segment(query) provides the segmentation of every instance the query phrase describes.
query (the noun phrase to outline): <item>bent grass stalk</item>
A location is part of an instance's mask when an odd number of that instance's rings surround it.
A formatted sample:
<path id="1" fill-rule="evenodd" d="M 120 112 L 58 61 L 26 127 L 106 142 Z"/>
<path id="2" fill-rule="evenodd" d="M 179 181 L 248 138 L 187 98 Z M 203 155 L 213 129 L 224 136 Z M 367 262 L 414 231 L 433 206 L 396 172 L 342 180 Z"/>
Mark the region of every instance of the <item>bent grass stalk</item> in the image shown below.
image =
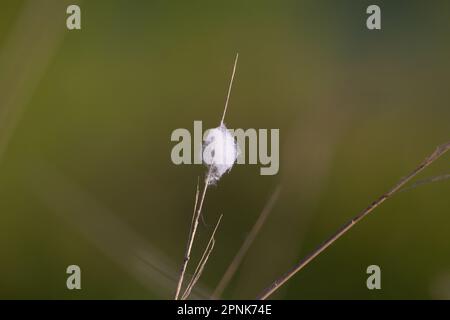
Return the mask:
<path id="1" fill-rule="evenodd" d="M 215 243 L 215 234 L 218 228 L 220 223 L 223 216 L 223 214 L 220 216 L 212 233 L 208 243 L 199 262 L 189 283 L 183 295 L 182 296 L 182 300 L 184 300 L 188 298 L 193 288 L 197 282 L 203 272 L 205 266 L 214 247 Z"/>
<path id="2" fill-rule="evenodd" d="M 197 185 L 197 191 L 195 203 L 193 216 L 191 221 L 191 225 L 189 233 L 187 245 L 181 269 L 179 278 L 176 289 L 175 296 L 175 300 L 179 300 L 182 286 L 189 260 L 190 260 L 191 253 L 199 222 L 199 219 L 202 215 L 202 210 L 205 197 L 208 187 L 211 181 L 212 166 L 210 166 L 205 180 L 203 189 L 199 205 L 197 210 L 198 194 L 198 182 Z M 228 106 L 230 96 L 238 60 L 239 55 L 237 52 L 234 64 L 231 79 L 229 85 L 225 104 L 224 109 L 220 123 L 220 125 L 223 125 Z M 187 297 L 192 289 L 189 285 L 186 290 L 182 296 L 182 299 L 187 293 Z M 221 216 L 211 238 L 213 240 L 214 235 L 219 224 L 222 216 Z M 191 287 L 199 280 L 197 278 Z M 205 254 L 208 250 L 208 246 L 204 253 Z M 206 254 L 208 258 L 210 253 L 210 252 Z M 199 268 L 202 261 L 201 261 L 198 266 Z M 201 268 L 204 269 L 204 264 Z M 212 250 L 213 245 L 210 250 Z"/>
<path id="3" fill-rule="evenodd" d="M 188 263 L 190 259 L 193 244 L 196 234 L 203 205 L 210 177 L 210 172 L 208 172 L 204 185 L 199 205 L 197 210 L 198 197 L 199 193 L 198 192 L 199 188 L 197 183 L 197 189 L 193 217 L 191 222 L 191 226 L 189 234 L 187 246 L 183 262 L 177 287 L 175 296 L 175 300 L 178 300 L 183 282 Z"/>
<path id="4" fill-rule="evenodd" d="M 445 180 L 450 179 L 450 174 L 442 174 L 444 175 L 435 176 L 420 180 L 410 186 L 403 188 L 398 192 L 408 191 L 422 186 L 436 182 L 444 181 Z"/>
<path id="5" fill-rule="evenodd" d="M 331 245 L 341 237 L 360 221 L 385 201 L 400 190 L 412 179 L 418 174 L 430 165 L 450 149 L 450 142 L 449 142 L 436 148 L 434 152 L 415 168 L 410 174 L 403 178 L 393 187 L 386 193 L 381 196 L 373 202 L 366 208 L 344 225 L 334 234 L 327 240 L 314 250 L 311 254 L 307 256 L 297 264 L 290 270 L 274 281 L 271 285 L 261 292 L 257 299 L 264 300 L 270 296 L 297 273 L 305 267 Z"/>
<path id="6" fill-rule="evenodd" d="M 278 199 L 281 189 L 279 184 L 275 189 L 271 196 L 258 217 L 251 230 L 244 242 L 234 257 L 213 293 L 212 298 L 215 299 L 220 299 L 221 295 L 233 277 L 237 270 L 241 264 L 245 256 L 265 222 L 267 218 L 271 212 L 275 204 Z"/>

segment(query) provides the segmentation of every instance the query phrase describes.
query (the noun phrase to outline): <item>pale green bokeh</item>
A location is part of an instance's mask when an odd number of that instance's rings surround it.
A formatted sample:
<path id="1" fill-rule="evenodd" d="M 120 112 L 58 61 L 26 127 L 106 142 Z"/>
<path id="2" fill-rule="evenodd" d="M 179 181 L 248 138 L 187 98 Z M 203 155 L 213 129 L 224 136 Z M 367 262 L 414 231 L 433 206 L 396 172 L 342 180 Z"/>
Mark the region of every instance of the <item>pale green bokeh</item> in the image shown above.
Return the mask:
<path id="1" fill-rule="evenodd" d="M 202 224 L 194 258 L 198 257 L 219 214 L 224 213 L 215 248 L 201 281 L 204 288 L 214 288 L 276 185 L 281 182 L 283 189 L 280 199 L 224 296 L 228 298 L 254 298 L 262 289 L 410 171 L 438 145 L 450 140 L 449 48 L 450 8 L 448 1 L 377 1 L 382 9 L 382 31 L 368 31 L 365 27 L 367 1 L 224 1 L 119 1 L 86 1 L 82 2 L 82 31 L 65 31 L 65 12 L 62 8 L 59 27 L 64 29 L 62 42 L 56 47 L 35 90 L 19 85 L 23 95 L 29 95 L 0 164 L 0 298 L 129 299 L 171 298 L 176 282 L 169 283 L 165 290 L 141 281 L 134 275 L 147 273 L 130 268 L 134 250 L 116 259 L 95 243 L 96 237 L 111 239 L 107 252 L 114 254 L 131 245 L 122 233 L 108 234 L 108 220 L 93 218 L 89 226 L 70 222 L 77 209 L 87 217 L 96 217 L 96 206 L 82 201 L 87 197 L 103 208 L 140 239 L 159 251 L 175 273 L 181 264 L 186 241 L 197 177 L 206 171 L 202 166 L 175 166 L 170 162 L 171 132 L 178 127 L 192 129 L 194 120 L 204 120 L 204 126 L 215 127 L 220 119 L 234 56 L 239 50 L 240 58 L 226 122 L 229 128 L 280 128 L 280 173 L 276 176 L 259 176 L 259 166 L 238 165 L 208 192 L 204 213 L 207 227 Z M 442 282 L 450 272 L 450 182 L 443 181 L 402 193 L 385 203 L 295 277 L 275 297 L 288 299 L 331 298 L 380 299 L 403 298 L 448 298 L 450 283 Z M 0 3 L 0 53 L 26 3 L 6 0 Z M 367 291 L 365 269 L 370 264 L 379 264 L 382 271 L 382 291 Z M 72 263 L 82 268 L 82 291 L 67 291 L 65 268 Z M 424 172 L 421 178 L 448 173 L 449 156 L 445 156 Z M 81 192 L 74 194 L 55 184 L 54 178 Z M 31 47 L 18 61 L 31 59 L 36 50 Z M 0 97 L 8 94 L 0 87 Z"/>

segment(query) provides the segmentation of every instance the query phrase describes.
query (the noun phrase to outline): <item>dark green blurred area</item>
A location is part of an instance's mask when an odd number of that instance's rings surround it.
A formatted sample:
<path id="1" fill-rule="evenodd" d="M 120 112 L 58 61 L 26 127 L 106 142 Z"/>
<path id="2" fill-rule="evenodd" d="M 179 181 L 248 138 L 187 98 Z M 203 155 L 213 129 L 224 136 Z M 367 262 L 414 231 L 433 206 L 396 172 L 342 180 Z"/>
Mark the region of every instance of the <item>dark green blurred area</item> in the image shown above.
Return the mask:
<path id="1" fill-rule="evenodd" d="M 280 128 L 280 170 L 277 176 L 259 176 L 259 165 L 238 165 L 207 193 L 204 211 L 206 226 L 201 224 L 190 271 L 201 254 L 218 215 L 224 213 L 215 248 L 201 279 L 201 292 L 213 291 L 276 186 L 281 183 L 282 195 L 223 297 L 228 298 L 252 298 L 343 224 L 407 174 L 438 145 L 450 140 L 450 1 L 376 1 L 382 11 L 382 31 L 368 31 L 365 25 L 367 1 L 81 1 L 82 30 L 70 31 L 65 28 L 67 2 L 52 0 L 0 1 L 0 298 L 85 299 L 138 299 L 173 298 L 177 273 L 182 261 L 192 210 L 197 177 L 205 175 L 205 167 L 172 164 L 170 132 L 177 128 L 193 129 L 193 120 L 204 120 L 204 127 L 215 127 L 220 119 L 234 56 L 239 51 L 240 58 L 226 121 L 229 128 Z M 441 181 L 396 195 L 350 231 L 272 297 L 280 299 L 450 299 L 450 182 Z M 78 264 L 82 271 L 82 291 L 69 291 L 66 287 L 66 266 Z M 382 269 L 382 290 L 369 291 L 366 287 L 366 268 L 375 263 Z M 448 154 L 427 169 L 419 178 L 449 173 Z"/>

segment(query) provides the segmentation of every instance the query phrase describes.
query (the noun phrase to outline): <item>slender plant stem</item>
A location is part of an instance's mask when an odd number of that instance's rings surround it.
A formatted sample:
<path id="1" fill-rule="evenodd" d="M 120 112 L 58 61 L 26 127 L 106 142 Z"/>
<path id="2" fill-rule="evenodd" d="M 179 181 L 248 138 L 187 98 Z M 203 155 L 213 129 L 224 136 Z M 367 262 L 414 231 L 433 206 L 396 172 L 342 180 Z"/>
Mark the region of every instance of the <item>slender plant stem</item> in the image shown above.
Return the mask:
<path id="1" fill-rule="evenodd" d="M 419 173 L 431 164 L 450 149 L 450 142 L 447 143 L 436 148 L 434 152 L 428 157 L 415 169 L 408 175 L 400 180 L 397 184 L 386 193 L 373 202 L 366 208 L 344 225 L 333 235 L 291 269 L 276 280 L 259 295 L 257 299 L 264 300 L 266 299 L 271 295 L 290 279 L 292 277 L 306 266 L 312 261 L 321 253 L 348 231 L 356 224 L 403 187 L 407 183 Z"/>
<path id="2" fill-rule="evenodd" d="M 220 124 L 223 125 L 225 117 L 227 110 L 229 100 L 231 92 L 233 82 L 236 70 L 239 55 L 237 52 L 236 57 L 234 63 L 231 79 L 229 85 L 227 96 L 223 113 Z"/>
<path id="3" fill-rule="evenodd" d="M 207 189 L 210 183 L 212 169 L 211 165 L 208 170 L 207 176 L 205 180 L 203 191 L 201 196 L 199 206 L 196 212 L 197 207 L 198 193 L 197 194 L 193 217 L 191 222 L 191 226 L 184 258 L 180 273 L 179 279 L 177 285 L 175 296 L 175 300 L 178 300 L 181 290 L 188 263 L 189 262 L 193 244 L 196 235 L 199 219 L 202 215 L 201 212 Z M 235 59 L 231 78 L 228 89 L 227 96 L 221 120 L 219 125 L 223 125 L 227 110 L 229 100 L 238 60 L 239 54 L 237 53 Z M 188 294 L 189 296 L 190 290 Z"/>
<path id="4" fill-rule="evenodd" d="M 203 205 L 206 193 L 210 180 L 211 174 L 211 170 L 209 170 L 205 181 L 202 193 L 199 204 L 197 209 L 197 199 L 194 211 L 193 225 L 191 228 L 189 235 L 186 249 L 183 262 L 180 273 L 175 295 L 175 300 L 178 300 L 183 282 L 188 263 L 190 259 L 193 244 L 196 234 L 200 216 L 201 216 L 201 212 Z"/>
<path id="5" fill-rule="evenodd" d="M 195 270 L 191 280 L 188 285 L 181 299 L 184 300 L 188 298 L 193 288 L 202 274 L 205 266 L 214 247 L 215 243 L 215 235 L 218 228 L 220 224 L 223 214 L 221 214 L 211 235 L 207 245 L 199 262 Z"/>
<path id="6" fill-rule="evenodd" d="M 450 174 L 445 174 L 443 175 L 435 176 L 420 180 L 410 186 L 403 188 L 398 192 L 408 191 L 428 184 L 430 184 L 435 182 L 439 182 L 445 180 L 450 179 Z"/>
<path id="7" fill-rule="evenodd" d="M 268 201 L 261 212 L 258 218 L 244 242 L 228 267 L 222 278 L 213 293 L 212 298 L 215 299 L 220 299 L 223 292 L 228 285 L 231 280 L 239 267 L 241 265 L 242 261 L 259 232 L 264 224 L 266 220 L 273 208 L 279 196 L 282 187 L 278 185 L 270 197 Z"/>

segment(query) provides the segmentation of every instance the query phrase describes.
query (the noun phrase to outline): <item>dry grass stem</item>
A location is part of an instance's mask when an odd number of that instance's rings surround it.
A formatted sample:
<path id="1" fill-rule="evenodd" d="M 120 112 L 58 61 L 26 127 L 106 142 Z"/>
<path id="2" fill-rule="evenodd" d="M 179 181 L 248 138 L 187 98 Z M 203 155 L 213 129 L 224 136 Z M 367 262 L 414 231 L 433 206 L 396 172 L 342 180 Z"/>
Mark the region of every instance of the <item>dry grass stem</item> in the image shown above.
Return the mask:
<path id="1" fill-rule="evenodd" d="M 292 277 L 312 261 L 321 253 L 348 231 L 356 224 L 403 187 L 412 179 L 423 170 L 435 161 L 450 149 L 450 142 L 447 143 L 436 148 L 434 152 L 428 157 L 415 169 L 408 175 L 400 180 L 397 184 L 386 193 L 373 202 L 366 208 L 344 225 L 333 235 L 316 249 L 312 253 L 302 260 L 290 270 L 277 279 L 258 296 L 258 299 L 264 300 L 271 295 Z"/>
<path id="2" fill-rule="evenodd" d="M 219 299 L 225 289 L 226 288 L 236 272 L 249 249 L 262 227 L 273 208 L 279 196 L 282 186 L 278 185 L 272 194 L 269 199 L 252 228 L 250 232 L 242 245 L 230 264 L 227 269 L 220 281 L 213 294 L 213 299 Z"/>
<path id="3" fill-rule="evenodd" d="M 221 214 L 212 233 L 208 243 L 199 262 L 189 283 L 183 295 L 182 296 L 182 300 L 184 300 L 188 298 L 193 288 L 202 274 L 205 266 L 214 247 L 215 243 L 215 234 L 218 228 L 220 223 L 223 216 Z"/>
<path id="4" fill-rule="evenodd" d="M 204 201 L 210 178 L 210 171 L 209 171 L 205 180 L 203 189 L 199 204 L 198 203 L 198 184 L 197 185 L 197 190 L 194 211 L 193 217 L 191 221 L 192 226 L 191 226 L 189 234 L 188 241 L 182 266 L 178 283 L 175 296 L 175 300 L 178 300 L 181 289 L 186 271 L 188 263 L 189 262 L 193 244 L 195 238 Z M 197 203 L 198 207 L 197 209 Z"/>
<path id="5" fill-rule="evenodd" d="M 232 74 L 228 90 L 227 95 L 227 96 L 223 113 L 220 124 L 223 124 L 227 110 L 229 100 L 231 92 L 232 86 L 234 79 L 235 74 L 238 60 L 239 56 L 239 55 L 237 52 L 235 59 Z"/>
<path id="6" fill-rule="evenodd" d="M 183 262 L 180 273 L 179 279 L 177 285 L 175 296 L 175 300 L 178 300 L 180 295 L 181 289 L 191 253 L 199 222 L 199 218 L 203 215 L 201 213 L 206 193 L 211 180 L 212 174 L 212 166 L 210 166 L 205 180 L 203 189 L 199 204 L 197 209 L 198 195 L 198 186 L 197 188 L 197 192 L 195 204 L 193 217 L 192 217 L 188 240 L 185 253 Z M 235 59 L 231 78 L 228 89 L 227 96 L 220 124 L 222 125 L 226 114 L 231 91 L 236 69 L 239 54 L 237 54 Z"/>
<path id="7" fill-rule="evenodd" d="M 195 221 L 197 207 L 199 194 L 199 182 L 197 179 L 197 186 L 196 190 L 195 201 L 192 217 L 191 222 L 188 239 L 188 245 L 186 251 L 184 260 L 177 285 L 175 296 L 175 300 L 177 300 L 179 296 L 185 273 L 187 265 L 187 261 L 191 258 L 190 257 L 189 245 L 191 241 L 193 232 L 193 228 Z"/>
<path id="8" fill-rule="evenodd" d="M 443 175 L 442 175 L 431 177 L 421 180 L 418 181 L 410 186 L 404 188 L 400 190 L 400 192 L 407 191 L 414 189 L 418 187 L 432 183 L 441 181 L 445 180 L 450 179 L 450 174 L 445 174 Z"/>

